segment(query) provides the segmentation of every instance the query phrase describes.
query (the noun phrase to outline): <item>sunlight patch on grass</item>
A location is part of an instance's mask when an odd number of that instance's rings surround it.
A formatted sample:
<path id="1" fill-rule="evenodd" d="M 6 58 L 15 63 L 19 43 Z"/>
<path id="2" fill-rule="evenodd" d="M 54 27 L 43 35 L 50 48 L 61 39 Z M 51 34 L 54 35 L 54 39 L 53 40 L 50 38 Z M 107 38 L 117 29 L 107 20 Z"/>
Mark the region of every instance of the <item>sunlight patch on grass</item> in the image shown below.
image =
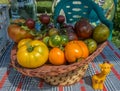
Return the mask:
<path id="1" fill-rule="evenodd" d="M 52 5 L 52 1 L 39 1 L 38 3 L 37 1 L 37 6 L 44 7 L 51 7 Z"/>

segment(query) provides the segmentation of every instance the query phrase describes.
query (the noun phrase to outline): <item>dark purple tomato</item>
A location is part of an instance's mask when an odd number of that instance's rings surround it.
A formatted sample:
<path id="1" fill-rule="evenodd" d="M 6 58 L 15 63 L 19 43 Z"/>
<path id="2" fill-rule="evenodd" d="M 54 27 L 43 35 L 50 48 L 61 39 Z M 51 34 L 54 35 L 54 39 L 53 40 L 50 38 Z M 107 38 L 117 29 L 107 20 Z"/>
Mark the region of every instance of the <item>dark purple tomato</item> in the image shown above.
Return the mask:
<path id="1" fill-rule="evenodd" d="M 86 39 L 91 37 L 93 28 L 91 24 L 85 19 L 83 19 L 81 20 L 76 22 L 75 27 L 74 28 L 76 33 L 80 39 Z"/>
<path id="2" fill-rule="evenodd" d="M 70 41 L 74 40 L 78 40 L 78 36 L 77 35 L 74 31 L 72 26 L 70 25 L 71 26 L 67 26 L 66 31 L 66 33 Z"/>
<path id="3" fill-rule="evenodd" d="M 63 15 L 59 15 L 57 18 L 57 22 L 61 24 L 65 22 L 65 17 Z"/>
<path id="4" fill-rule="evenodd" d="M 39 20 L 40 20 L 42 24 L 46 24 L 46 25 L 50 23 L 50 16 L 49 16 L 46 14 L 42 14 L 41 16 L 40 14 Z"/>
<path id="5" fill-rule="evenodd" d="M 32 19 L 28 19 L 25 21 L 25 25 L 30 29 L 33 29 L 35 26 L 35 21 Z"/>

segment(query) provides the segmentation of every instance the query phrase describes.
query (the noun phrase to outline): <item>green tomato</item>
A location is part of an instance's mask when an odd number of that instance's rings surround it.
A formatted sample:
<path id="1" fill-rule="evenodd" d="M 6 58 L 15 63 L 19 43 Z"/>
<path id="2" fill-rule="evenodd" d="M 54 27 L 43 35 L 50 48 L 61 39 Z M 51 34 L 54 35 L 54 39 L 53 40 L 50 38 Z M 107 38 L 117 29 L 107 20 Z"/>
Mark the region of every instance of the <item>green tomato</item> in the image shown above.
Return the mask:
<path id="1" fill-rule="evenodd" d="M 85 39 L 84 41 L 86 44 L 88 48 L 90 54 L 92 54 L 97 48 L 97 42 L 93 39 Z"/>
<path id="2" fill-rule="evenodd" d="M 51 37 L 50 35 L 49 42 L 49 46 L 54 47 L 59 47 L 61 43 L 61 39 L 60 35 L 52 35 Z"/>
<path id="3" fill-rule="evenodd" d="M 48 46 L 49 44 L 49 38 L 51 37 L 47 36 L 45 37 L 44 37 L 42 41 Z"/>
<path id="4" fill-rule="evenodd" d="M 61 45 L 64 46 L 69 42 L 69 37 L 66 35 L 60 35 L 61 39 Z"/>

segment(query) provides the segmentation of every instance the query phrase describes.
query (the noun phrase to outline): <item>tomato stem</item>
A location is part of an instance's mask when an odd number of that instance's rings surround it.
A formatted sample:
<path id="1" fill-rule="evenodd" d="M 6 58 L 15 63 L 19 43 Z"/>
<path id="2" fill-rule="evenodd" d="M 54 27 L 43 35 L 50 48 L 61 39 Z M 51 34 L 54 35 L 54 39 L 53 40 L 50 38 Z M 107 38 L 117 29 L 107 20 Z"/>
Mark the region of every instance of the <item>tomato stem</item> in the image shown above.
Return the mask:
<path id="1" fill-rule="evenodd" d="M 32 52 L 34 49 L 35 48 L 31 46 L 30 45 L 27 49 L 28 52 Z"/>
<path id="2" fill-rule="evenodd" d="M 34 49 L 35 48 L 28 43 L 26 43 L 27 49 L 28 52 L 32 52 Z"/>

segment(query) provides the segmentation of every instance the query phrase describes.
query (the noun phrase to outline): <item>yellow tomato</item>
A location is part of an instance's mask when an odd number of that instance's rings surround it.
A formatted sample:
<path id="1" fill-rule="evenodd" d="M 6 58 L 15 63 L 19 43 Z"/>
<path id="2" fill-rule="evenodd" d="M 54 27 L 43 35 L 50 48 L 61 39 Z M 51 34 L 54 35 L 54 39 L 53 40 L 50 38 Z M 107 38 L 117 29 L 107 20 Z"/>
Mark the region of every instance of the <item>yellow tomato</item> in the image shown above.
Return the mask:
<path id="1" fill-rule="evenodd" d="M 22 44 L 17 44 L 20 45 L 22 45 L 18 50 L 17 53 L 17 60 L 20 65 L 24 67 L 31 68 L 35 68 L 41 66 L 46 63 L 47 59 L 48 61 L 48 56 L 49 52 L 48 47 L 41 41 L 37 40 L 33 40 L 31 41 L 26 44 L 26 42 L 23 46 L 21 41 L 20 43 Z"/>

